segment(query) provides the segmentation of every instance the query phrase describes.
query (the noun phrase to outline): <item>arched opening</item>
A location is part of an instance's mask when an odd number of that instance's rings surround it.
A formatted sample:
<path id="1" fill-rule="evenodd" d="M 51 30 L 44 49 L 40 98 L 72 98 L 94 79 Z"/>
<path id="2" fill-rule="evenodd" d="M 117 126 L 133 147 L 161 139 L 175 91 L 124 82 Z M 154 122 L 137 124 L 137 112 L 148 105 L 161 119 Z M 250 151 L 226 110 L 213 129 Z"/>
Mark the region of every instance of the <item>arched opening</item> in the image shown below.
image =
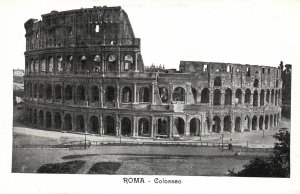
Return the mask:
<path id="1" fill-rule="evenodd" d="M 94 58 L 94 62 L 93 71 L 96 72 L 100 72 L 101 68 L 101 63 L 100 65 L 101 61 L 99 54 L 98 56 L 97 54 Z"/>
<path id="2" fill-rule="evenodd" d="M 46 128 L 50 129 L 52 124 L 51 112 L 50 114 L 50 112 L 46 112 Z"/>
<path id="3" fill-rule="evenodd" d="M 65 68 L 66 72 L 71 72 L 73 69 L 73 56 L 67 56 L 67 59 L 65 64 Z"/>
<path id="4" fill-rule="evenodd" d="M 274 127 L 277 126 L 277 116 L 278 115 L 274 114 Z"/>
<path id="5" fill-rule="evenodd" d="M 237 104 L 241 104 L 242 102 L 242 93 L 241 89 L 237 89 L 235 93 L 235 99 Z"/>
<path id="6" fill-rule="evenodd" d="M 224 117 L 224 131 L 229 132 L 231 132 L 231 117 L 228 115 Z"/>
<path id="7" fill-rule="evenodd" d="M 278 104 L 278 91 L 276 91 L 275 96 L 275 106 L 279 105 Z"/>
<path id="8" fill-rule="evenodd" d="M 183 119 L 179 117 L 177 117 L 174 122 L 175 124 L 175 126 L 177 130 L 179 135 L 184 135 L 184 127 L 185 123 Z"/>
<path id="9" fill-rule="evenodd" d="M 195 136 L 200 134 L 200 120 L 198 118 L 194 118 L 190 120 L 190 135 L 191 135 Z"/>
<path id="10" fill-rule="evenodd" d="M 62 62 L 63 58 L 60 56 L 58 56 L 57 59 L 57 70 L 58 72 L 62 72 L 63 71 Z"/>
<path id="11" fill-rule="evenodd" d="M 39 92 L 39 97 L 40 99 L 43 98 L 44 94 L 44 86 L 45 85 L 41 84 L 39 86 L 38 94 Z"/>
<path id="12" fill-rule="evenodd" d="M 132 90 L 131 88 L 126 86 L 126 88 L 125 86 L 122 90 L 122 102 L 124 103 L 128 103 L 132 102 L 133 95 L 132 94 Z"/>
<path id="13" fill-rule="evenodd" d="M 106 125 L 104 133 L 106 135 L 114 135 L 116 134 L 115 119 L 111 116 L 106 116 L 105 119 L 105 127 Z"/>
<path id="14" fill-rule="evenodd" d="M 208 131 L 210 132 L 211 129 L 210 124 L 211 123 L 209 118 L 207 116 L 206 119 L 206 123 L 207 127 L 206 125 Z"/>
<path id="15" fill-rule="evenodd" d="M 54 125 L 55 129 L 60 130 L 61 128 L 62 121 L 61 120 L 61 114 L 58 112 L 56 112 L 54 118 Z"/>
<path id="16" fill-rule="evenodd" d="M 83 85 L 79 85 L 77 88 L 77 94 L 76 92 L 77 96 L 77 99 L 80 100 L 84 101 L 86 99 L 85 90 L 84 86 Z"/>
<path id="17" fill-rule="evenodd" d="M 76 131 L 85 132 L 86 128 L 85 130 L 85 121 L 83 115 L 77 115 L 76 118 Z"/>
<path id="18" fill-rule="evenodd" d="M 214 80 L 214 86 L 221 86 L 222 84 L 222 82 L 221 77 L 216 77 Z"/>
<path id="19" fill-rule="evenodd" d="M 201 103 L 209 103 L 209 89 L 208 88 L 204 88 L 201 92 Z"/>
<path id="20" fill-rule="evenodd" d="M 195 105 L 197 102 L 197 90 L 194 88 L 192 88 L 192 92 Z"/>
<path id="21" fill-rule="evenodd" d="M 225 105 L 232 105 L 232 93 L 231 89 L 227 88 L 225 91 Z"/>
<path id="22" fill-rule="evenodd" d="M 272 89 L 271 94 L 271 103 L 274 104 L 274 89 Z"/>
<path id="23" fill-rule="evenodd" d="M 253 106 L 258 106 L 258 93 L 255 89 L 253 96 Z"/>
<path id="24" fill-rule="evenodd" d="M 221 105 L 221 91 L 218 89 L 214 90 L 213 106 L 214 105 Z"/>
<path id="25" fill-rule="evenodd" d="M 55 87 L 55 99 L 59 100 L 60 98 L 61 100 L 61 87 L 58 83 Z"/>
<path id="26" fill-rule="evenodd" d="M 29 85 L 29 96 L 32 97 L 33 96 L 32 83 L 27 84 Z"/>
<path id="27" fill-rule="evenodd" d="M 267 90 L 266 95 L 266 102 L 269 103 L 270 94 L 270 90 Z"/>
<path id="28" fill-rule="evenodd" d="M 52 99 L 52 88 L 51 84 L 47 84 L 46 89 L 46 93 L 45 91 L 46 95 L 46 99 L 49 99 L 47 100 Z"/>
<path id="29" fill-rule="evenodd" d="M 167 103 L 169 98 L 168 95 L 168 89 L 165 87 L 161 87 L 160 89 L 159 87 L 159 92 L 162 103 Z"/>
<path id="30" fill-rule="evenodd" d="M 216 133 L 220 133 L 221 127 L 221 125 L 220 127 L 221 120 L 219 116 L 215 116 L 213 119 L 212 132 Z"/>
<path id="31" fill-rule="evenodd" d="M 185 92 L 184 88 L 180 87 L 178 87 L 174 89 L 173 94 L 173 101 L 179 101 L 184 102 L 185 100 Z"/>
<path id="32" fill-rule="evenodd" d="M 37 84 L 34 84 L 33 91 L 33 98 L 37 98 Z"/>
<path id="33" fill-rule="evenodd" d="M 96 134 L 99 133 L 99 122 L 98 117 L 94 116 L 93 115 L 90 119 L 90 121 L 89 132 L 92 133 Z"/>
<path id="34" fill-rule="evenodd" d="M 262 114 L 259 118 L 259 130 L 263 130 L 263 117 Z"/>
<path id="35" fill-rule="evenodd" d="M 69 131 L 73 130 L 72 129 L 72 119 L 70 114 L 66 114 L 64 117 L 64 130 Z"/>
<path id="36" fill-rule="evenodd" d="M 44 125 L 44 114 L 42 110 L 39 111 L 38 120 L 38 125 L 43 127 Z"/>
<path id="37" fill-rule="evenodd" d="M 115 100 L 115 89 L 111 86 L 107 86 L 106 88 L 105 97 L 105 101 L 108 102 L 114 102 Z"/>
<path id="38" fill-rule="evenodd" d="M 265 94 L 264 90 L 261 90 L 260 95 L 260 106 L 264 106 L 264 102 Z"/>
<path id="39" fill-rule="evenodd" d="M 251 95 L 251 90 L 250 89 L 246 89 L 245 94 L 245 102 L 244 100 L 245 104 L 249 104 L 250 103 Z"/>
<path id="40" fill-rule="evenodd" d="M 133 70 L 134 66 L 133 68 L 133 57 L 130 55 L 126 55 L 124 58 L 124 66 L 123 67 L 124 71 L 126 71 Z"/>
<path id="41" fill-rule="evenodd" d="M 140 120 L 139 118 L 138 127 L 138 135 L 141 136 L 150 136 L 150 128 L 149 121 L 145 118 L 141 118 Z"/>
<path id="42" fill-rule="evenodd" d="M 36 125 L 37 125 L 37 111 L 38 110 L 34 109 L 33 114 L 33 124 Z"/>
<path id="43" fill-rule="evenodd" d="M 150 100 L 150 92 L 148 87 L 143 87 L 139 89 L 139 102 L 149 102 Z"/>
<path id="44" fill-rule="evenodd" d="M 48 60 L 48 72 L 53 72 L 53 70 L 54 58 L 53 57 L 49 57 Z"/>
<path id="45" fill-rule="evenodd" d="M 108 58 L 108 65 L 107 70 L 110 71 L 116 71 L 117 70 L 116 65 L 116 59 L 115 55 L 110 55 Z"/>
<path id="46" fill-rule="evenodd" d="M 96 86 L 92 86 L 91 89 L 91 102 L 98 102 L 99 100 L 99 88 Z"/>
<path id="47" fill-rule="evenodd" d="M 72 86 L 68 85 L 67 85 L 65 89 L 65 100 L 72 100 Z"/>
<path id="48" fill-rule="evenodd" d="M 274 123 L 273 116 L 271 113 L 270 118 L 270 128 L 272 128 Z"/>
<path id="49" fill-rule="evenodd" d="M 241 132 L 241 118 L 240 117 L 236 117 L 235 122 L 235 127 L 234 131 L 237 132 Z"/>
<path id="50" fill-rule="evenodd" d="M 167 125 L 168 127 L 167 123 L 167 119 L 165 118 L 160 118 L 158 119 L 156 125 L 157 123 L 157 134 L 160 135 L 165 135 L 169 134 L 167 132 Z"/>
<path id="51" fill-rule="evenodd" d="M 43 58 L 41 60 L 40 70 L 41 72 L 45 72 L 46 68 L 46 60 L 47 59 Z"/>
<path id="52" fill-rule="evenodd" d="M 253 84 L 254 85 L 252 86 L 257 88 L 259 84 L 259 83 L 258 79 L 255 79 Z"/>
<path id="53" fill-rule="evenodd" d="M 252 130 L 257 130 L 257 117 L 255 116 L 253 116 L 252 121 Z"/>
<path id="54" fill-rule="evenodd" d="M 32 115 L 33 117 L 32 113 L 33 115 L 32 110 L 32 109 L 29 109 L 28 122 L 30 123 L 34 122 L 33 121 Z"/>
<path id="55" fill-rule="evenodd" d="M 131 136 L 131 120 L 129 118 L 125 117 L 124 117 L 121 122 L 121 132 L 123 136 Z"/>
<path id="56" fill-rule="evenodd" d="M 265 129 L 268 129 L 269 121 L 269 116 L 267 115 L 265 115 Z"/>
<path id="57" fill-rule="evenodd" d="M 81 56 L 80 59 L 80 69 L 82 70 L 86 70 L 87 67 L 86 62 L 86 57 L 85 56 Z"/>

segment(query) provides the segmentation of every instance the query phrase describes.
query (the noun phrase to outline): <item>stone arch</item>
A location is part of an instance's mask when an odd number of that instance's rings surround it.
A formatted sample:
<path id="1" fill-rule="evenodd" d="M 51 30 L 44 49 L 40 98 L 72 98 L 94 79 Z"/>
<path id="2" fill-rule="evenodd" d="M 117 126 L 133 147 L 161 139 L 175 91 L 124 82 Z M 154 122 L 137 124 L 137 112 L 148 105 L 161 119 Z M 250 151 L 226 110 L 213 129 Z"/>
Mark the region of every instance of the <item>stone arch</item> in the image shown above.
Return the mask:
<path id="1" fill-rule="evenodd" d="M 271 103 L 274 104 L 274 89 L 272 89 L 271 92 Z"/>
<path id="2" fill-rule="evenodd" d="M 222 81 L 221 77 L 215 77 L 214 82 L 214 86 L 222 86 Z"/>
<path id="3" fill-rule="evenodd" d="M 96 55 L 93 60 L 94 60 L 93 69 L 94 72 L 100 72 L 101 68 L 101 64 L 99 63 L 101 63 L 101 59 L 99 55 Z"/>
<path id="4" fill-rule="evenodd" d="M 209 89 L 208 88 L 204 88 L 201 92 L 201 103 L 209 103 Z"/>
<path id="5" fill-rule="evenodd" d="M 39 84 L 39 90 L 38 88 L 39 97 L 40 99 L 44 97 L 44 85 L 43 84 Z"/>
<path id="6" fill-rule="evenodd" d="M 71 85 L 67 85 L 65 89 L 65 100 L 72 100 L 73 93 L 72 88 L 72 86 Z"/>
<path id="7" fill-rule="evenodd" d="M 229 132 L 231 132 L 231 117 L 228 115 L 224 117 L 224 131 Z"/>
<path id="8" fill-rule="evenodd" d="M 125 86 L 124 88 L 123 86 L 122 93 L 122 102 L 125 103 L 129 103 L 133 101 L 132 98 L 133 100 L 133 93 L 131 87 Z"/>
<path id="9" fill-rule="evenodd" d="M 46 99 L 52 99 L 52 88 L 51 84 L 47 84 L 46 87 L 45 94 L 46 92 Z"/>
<path id="10" fill-rule="evenodd" d="M 114 55 L 109 55 L 108 58 L 108 62 L 107 66 L 108 64 L 107 71 L 116 71 L 117 69 L 116 56 Z"/>
<path id="11" fill-rule="evenodd" d="M 244 100 L 245 104 L 249 104 L 251 100 L 251 90 L 247 88 L 245 91 L 245 102 Z"/>
<path id="12" fill-rule="evenodd" d="M 264 119 L 265 123 L 265 129 L 268 129 L 269 121 L 269 116 L 267 115 L 265 115 L 265 121 Z"/>
<path id="13" fill-rule="evenodd" d="M 237 89 L 235 93 L 235 97 L 237 104 L 242 104 L 242 93 L 241 89 Z"/>
<path id="14" fill-rule="evenodd" d="M 105 129 L 104 134 L 107 135 L 115 135 L 116 133 L 115 118 L 111 116 L 106 116 L 105 119 Z"/>
<path id="15" fill-rule="evenodd" d="M 150 100 L 150 91 L 148 87 L 143 87 L 139 89 L 139 102 L 149 102 Z"/>
<path id="16" fill-rule="evenodd" d="M 81 100 L 84 101 L 86 99 L 85 88 L 83 85 L 79 85 L 78 87 L 77 85 L 76 95 L 77 93 L 77 100 Z"/>
<path id="17" fill-rule="evenodd" d="M 250 131 L 251 129 L 251 118 L 247 115 L 246 114 L 245 119 L 244 131 Z"/>
<path id="18" fill-rule="evenodd" d="M 60 100 L 62 96 L 61 93 L 61 86 L 58 84 L 56 84 L 55 87 L 55 99 L 59 100 L 59 98 Z"/>
<path id="19" fill-rule="evenodd" d="M 71 72 L 73 69 L 73 56 L 69 55 L 68 57 L 67 55 L 67 59 L 65 64 L 65 68 L 66 72 Z"/>
<path id="20" fill-rule="evenodd" d="M 64 130 L 69 131 L 73 130 L 72 129 L 72 118 L 70 114 L 66 114 L 64 117 Z"/>
<path id="21" fill-rule="evenodd" d="M 130 119 L 127 117 L 123 117 L 121 121 L 121 134 L 124 136 L 131 136 L 132 134 L 132 128 L 131 119 Z"/>
<path id="22" fill-rule="evenodd" d="M 241 118 L 240 117 L 236 117 L 235 120 L 235 127 L 234 131 L 237 132 L 241 132 Z"/>
<path id="23" fill-rule="evenodd" d="M 262 114 L 259 118 L 259 130 L 263 130 L 263 117 Z"/>
<path id="24" fill-rule="evenodd" d="M 190 135 L 192 135 L 196 136 L 196 135 L 200 134 L 200 127 L 201 127 L 200 125 L 201 123 L 199 119 L 197 118 L 192 118 L 190 121 Z"/>
<path id="25" fill-rule="evenodd" d="M 177 117 L 176 119 L 175 117 L 174 124 L 175 122 L 175 126 L 177 130 L 179 135 L 184 135 L 185 123 L 185 122 L 181 117 Z"/>
<path id="26" fill-rule="evenodd" d="M 167 129 L 168 131 L 168 126 L 167 119 L 165 118 L 160 118 L 156 121 L 157 129 L 157 134 L 160 135 L 166 135 L 168 134 Z"/>
<path id="27" fill-rule="evenodd" d="M 227 88 L 225 91 L 225 105 L 232 105 L 232 93 L 231 89 Z"/>
<path id="28" fill-rule="evenodd" d="M 214 116 L 213 119 L 212 132 L 216 133 L 220 133 L 221 129 L 221 125 L 219 124 L 221 124 L 221 120 L 219 116 Z"/>
<path id="29" fill-rule="evenodd" d="M 54 128 L 58 130 L 62 129 L 61 128 L 62 121 L 61 120 L 61 114 L 58 112 L 57 111 L 54 115 Z"/>
<path id="30" fill-rule="evenodd" d="M 44 125 L 44 114 L 43 110 L 40 110 L 38 116 L 38 125 L 43 127 Z"/>
<path id="31" fill-rule="evenodd" d="M 256 89 L 253 94 L 253 106 L 258 106 L 258 93 Z"/>
<path id="32" fill-rule="evenodd" d="M 108 102 L 114 102 L 116 97 L 115 92 L 115 88 L 111 86 L 107 86 L 106 88 L 105 97 L 105 101 Z"/>
<path id="33" fill-rule="evenodd" d="M 260 106 L 264 106 L 265 93 L 263 89 L 262 89 L 260 93 Z"/>
<path id="34" fill-rule="evenodd" d="M 85 132 L 86 128 L 85 130 L 85 120 L 83 115 L 77 115 L 76 118 L 76 131 Z"/>
<path id="35" fill-rule="evenodd" d="M 37 98 L 38 88 L 37 89 L 37 84 L 34 84 L 33 91 L 33 98 Z"/>
<path id="36" fill-rule="evenodd" d="M 90 116 L 89 128 L 89 132 L 92 133 L 96 134 L 99 133 L 99 121 L 98 117 L 94 116 L 92 116 L 91 118 Z"/>
<path id="37" fill-rule="evenodd" d="M 152 135 L 149 133 L 151 132 L 150 129 L 150 125 L 149 121 L 145 118 L 141 118 L 140 120 L 139 118 L 138 125 L 138 135 L 141 136 L 148 136 Z"/>
<path id="38" fill-rule="evenodd" d="M 266 92 L 266 102 L 269 103 L 270 102 L 269 98 L 270 100 L 270 92 L 269 88 Z"/>
<path id="39" fill-rule="evenodd" d="M 219 89 L 215 89 L 214 92 L 213 105 L 221 105 L 221 91 Z"/>
<path id="40" fill-rule="evenodd" d="M 252 121 L 252 130 L 257 130 L 257 117 L 255 116 L 253 116 Z"/>
<path id="41" fill-rule="evenodd" d="M 259 86 L 259 80 L 257 79 L 255 79 L 253 85 L 253 87 L 258 88 Z"/>
<path id="42" fill-rule="evenodd" d="M 160 87 L 159 90 L 159 92 L 162 103 L 167 103 L 169 99 L 168 93 L 169 93 L 167 88 L 165 87 Z"/>
<path id="43" fill-rule="evenodd" d="M 52 125 L 52 120 L 51 113 L 47 111 L 46 114 L 46 128 L 50 129 Z"/>
<path id="44" fill-rule="evenodd" d="M 179 101 L 184 102 L 185 100 L 185 89 L 181 87 L 176 87 L 173 92 L 173 101 Z"/>
<path id="45" fill-rule="evenodd" d="M 98 102 L 99 100 L 99 90 L 98 86 L 92 86 L 91 89 L 91 102 Z"/>
<path id="46" fill-rule="evenodd" d="M 129 54 L 125 56 L 124 59 L 124 63 L 123 70 L 126 71 L 133 70 L 133 59 L 132 55 L 129 55 Z"/>
<path id="47" fill-rule="evenodd" d="M 33 124 L 36 125 L 37 125 L 37 118 L 38 114 L 37 116 L 37 111 L 38 110 L 34 109 L 33 114 Z"/>

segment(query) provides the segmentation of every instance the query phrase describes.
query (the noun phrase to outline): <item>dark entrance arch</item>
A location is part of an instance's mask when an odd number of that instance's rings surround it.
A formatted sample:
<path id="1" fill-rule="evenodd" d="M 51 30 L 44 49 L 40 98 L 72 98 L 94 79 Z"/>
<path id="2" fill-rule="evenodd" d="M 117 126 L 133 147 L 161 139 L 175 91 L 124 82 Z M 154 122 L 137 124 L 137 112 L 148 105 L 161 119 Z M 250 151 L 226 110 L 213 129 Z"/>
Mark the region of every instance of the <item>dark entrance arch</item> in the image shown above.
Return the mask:
<path id="1" fill-rule="evenodd" d="M 192 120 L 191 118 L 190 125 L 190 135 L 194 135 L 195 136 L 200 134 L 200 126 L 201 128 L 200 124 L 200 120 L 197 118 L 193 118 Z"/>
<path id="2" fill-rule="evenodd" d="M 83 115 L 77 115 L 76 120 L 76 131 L 85 132 L 85 121 Z"/>
<path id="3" fill-rule="evenodd" d="M 259 118 L 259 130 L 263 130 L 263 117 L 262 114 Z"/>
<path id="4" fill-rule="evenodd" d="M 249 104 L 250 103 L 251 95 L 251 90 L 250 89 L 246 89 L 245 94 L 245 102 L 244 100 L 245 104 Z"/>
<path id="5" fill-rule="evenodd" d="M 115 135 L 116 133 L 115 119 L 111 116 L 106 116 L 105 121 L 105 135 Z"/>
<path id="6" fill-rule="evenodd" d="M 132 90 L 131 88 L 126 86 L 126 88 L 125 86 L 122 90 L 122 102 L 125 103 L 129 103 L 133 101 L 132 98 L 133 100 Z"/>
<path id="7" fill-rule="evenodd" d="M 58 83 L 55 87 L 55 99 L 60 100 L 61 98 L 61 87 Z"/>
<path id="8" fill-rule="evenodd" d="M 225 91 L 225 105 L 232 105 L 232 93 L 231 89 L 227 88 Z"/>
<path id="9" fill-rule="evenodd" d="M 51 84 L 47 84 L 46 87 L 46 92 L 45 90 L 46 95 L 46 99 L 51 99 L 52 97 L 52 88 Z"/>
<path id="10" fill-rule="evenodd" d="M 253 106 L 258 106 L 258 93 L 255 89 L 253 96 Z"/>
<path id="11" fill-rule="evenodd" d="M 168 89 L 165 87 L 161 87 L 160 89 L 159 87 L 159 92 L 162 103 L 167 103 L 169 99 L 168 94 Z"/>
<path id="12" fill-rule="evenodd" d="M 89 127 L 90 133 L 94 133 L 95 134 L 99 133 L 99 122 L 98 117 L 94 116 L 93 115 L 90 119 L 90 125 Z"/>
<path id="13" fill-rule="evenodd" d="M 184 102 L 185 100 L 185 92 L 184 88 L 180 87 L 178 87 L 174 89 L 173 94 L 173 101 L 179 101 Z"/>
<path id="14" fill-rule="evenodd" d="M 175 125 L 179 135 L 184 135 L 184 127 L 185 123 L 183 119 L 179 117 L 177 117 L 174 122 L 175 122 Z"/>
<path id="15" fill-rule="evenodd" d="M 132 135 L 132 131 L 131 133 L 132 130 L 131 127 L 132 129 L 131 124 L 131 120 L 129 118 L 125 117 L 124 117 L 121 122 L 121 134 L 124 136 L 130 136 Z"/>
<path id="16" fill-rule="evenodd" d="M 268 129 L 269 121 L 269 116 L 267 114 L 265 117 L 265 129 Z"/>
<path id="17" fill-rule="evenodd" d="M 46 128 L 50 129 L 52 124 L 51 112 L 50 114 L 50 112 L 46 112 Z"/>
<path id="18" fill-rule="evenodd" d="M 218 89 L 214 90 L 213 106 L 214 105 L 221 105 L 221 91 Z"/>
<path id="19" fill-rule="evenodd" d="M 54 125 L 55 129 L 60 130 L 61 128 L 62 121 L 61 120 L 61 114 L 58 112 L 56 112 L 54 116 Z"/>
<path id="20" fill-rule="evenodd" d="M 65 100 L 71 100 L 72 98 L 72 86 L 68 85 L 67 85 L 65 89 Z"/>
<path id="21" fill-rule="evenodd" d="M 234 128 L 235 132 L 241 132 L 241 118 L 240 117 L 236 117 L 235 122 L 235 130 Z"/>
<path id="22" fill-rule="evenodd" d="M 260 97 L 260 106 L 264 106 L 265 94 L 264 90 L 261 90 Z"/>
<path id="23" fill-rule="evenodd" d="M 201 92 L 201 103 L 209 103 L 209 89 L 208 88 L 204 88 Z"/>
<path id="24" fill-rule="evenodd" d="M 224 117 L 224 131 L 229 132 L 231 132 L 231 117 L 228 115 Z"/>
<path id="25" fill-rule="evenodd" d="M 237 103 L 240 104 L 242 103 L 242 93 L 241 89 L 237 89 L 235 94 L 235 98 Z"/>
<path id="26" fill-rule="evenodd" d="M 78 100 L 84 101 L 86 97 L 85 94 L 85 89 L 83 85 L 79 85 L 77 88 L 77 93 L 76 91 L 77 97 Z"/>
<path id="27" fill-rule="evenodd" d="M 91 89 L 91 102 L 98 102 L 99 100 L 99 88 L 96 86 L 92 86 Z"/>
<path id="28" fill-rule="evenodd" d="M 138 135 L 141 136 L 150 136 L 150 130 L 149 121 L 145 118 L 141 118 L 140 120 L 139 118 L 138 127 Z"/>
<path id="29" fill-rule="evenodd" d="M 64 130 L 68 131 L 72 130 L 72 119 L 70 114 L 66 114 L 64 117 Z"/>
<path id="30" fill-rule="evenodd" d="M 167 123 L 167 119 L 165 118 L 160 118 L 158 119 L 156 125 L 157 123 L 157 134 L 160 135 L 166 135 L 168 134 L 167 129 L 168 124 Z"/>
<path id="31" fill-rule="evenodd" d="M 105 101 L 108 102 L 114 102 L 115 100 L 115 91 L 114 87 L 110 86 L 107 86 L 106 88 L 105 97 Z"/>
<path id="32" fill-rule="evenodd" d="M 257 117 L 255 116 L 253 116 L 252 121 L 252 130 L 257 130 Z"/>
<path id="33" fill-rule="evenodd" d="M 44 126 L 44 114 L 42 110 L 40 110 L 39 113 L 38 119 L 39 117 L 38 121 L 38 125 L 42 127 Z"/>
<path id="34" fill-rule="evenodd" d="M 221 120 L 219 116 L 215 116 L 213 119 L 213 121 L 212 132 L 216 133 L 220 133 L 221 129 L 220 122 L 221 124 Z"/>

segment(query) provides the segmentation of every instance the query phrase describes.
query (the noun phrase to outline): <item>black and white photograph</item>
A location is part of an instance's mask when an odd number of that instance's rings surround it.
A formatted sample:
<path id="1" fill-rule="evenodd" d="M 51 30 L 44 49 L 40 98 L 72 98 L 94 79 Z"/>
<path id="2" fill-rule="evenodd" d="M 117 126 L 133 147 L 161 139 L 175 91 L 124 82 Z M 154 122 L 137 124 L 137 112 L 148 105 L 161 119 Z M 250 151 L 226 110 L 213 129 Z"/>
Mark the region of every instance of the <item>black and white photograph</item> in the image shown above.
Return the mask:
<path id="1" fill-rule="evenodd" d="M 0 193 L 100 193 L 93 186 L 106 187 L 101 193 L 130 192 L 126 186 L 138 189 L 141 185 L 150 187 L 154 192 L 183 193 L 187 187 L 192 192 L 216 192 L 253 193 L 252 189 L 275 193 L 299 193 L 300 189 L 295 180 L 298 176 L 299 148 L 297 144 L 297 97 L 296 93 L 297 87 L 297 67 L 300 60 L 300 0 L 258 2 L 254 0 L 211 1 L 205 0 L 183 1 L 179 0 L 113 1 L 86 0 L 62 1 L 13 0 L 1 2 L 1 20 L 3 27 L 1 34 L 1 52 L 4 56 L 3 66 L 7 69 L 6 76 L 9 81 L 2 80 L 5 90 L 0 90 L 8 97 L 2 102 L 3 114 L 2 120 L 6 149 L 2 153 L 8 157 L 8 165 L 2 167 L 9 175 Z M 19 183 L 20 187 L 12 188 L 13 182 Z M 252 183 L 254 188 L 244 189 Z M 155 186 L 166 187 L 160 190 Z M 173 189 L 165 191 L 168 186 Z"/>

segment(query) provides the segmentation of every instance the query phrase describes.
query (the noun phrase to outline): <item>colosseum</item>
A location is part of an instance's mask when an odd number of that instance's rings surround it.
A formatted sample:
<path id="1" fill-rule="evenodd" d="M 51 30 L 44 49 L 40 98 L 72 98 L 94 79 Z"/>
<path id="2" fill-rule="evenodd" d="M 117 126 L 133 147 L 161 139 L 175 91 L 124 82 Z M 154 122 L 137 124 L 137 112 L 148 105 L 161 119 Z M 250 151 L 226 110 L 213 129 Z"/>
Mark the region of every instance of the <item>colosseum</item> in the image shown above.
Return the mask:
<path id="1" fill-rule="evenodd" d="M 145 68 L 141 52 L 141 40 L 135 37 L 130 21 L 125 11 L 120 7 L 101 7 L 97 7 L 59 12 L 55 11 L 42 15 L 42 20 L 30 19 L 24 24 L 26 31 L 25 74 L 24 78 L 25 90 L 25 100 L 24 117 L 28 125 L 41 129 L 81 133 L 88 133 L 106 136 L 146 137 L 150 138 L 159 137 L 171 138 L 176 137 L 198 136 L 202 134 L 219 133 L 232 133 L 256 130 L 268 130 L 277 128 L 281 119 L 281 73 L 276 67 L 254 65 L 195 61 L 180 61 L 179 70 L 173 69 L 163 69 L 159 71 L 149 71 Z"/>

